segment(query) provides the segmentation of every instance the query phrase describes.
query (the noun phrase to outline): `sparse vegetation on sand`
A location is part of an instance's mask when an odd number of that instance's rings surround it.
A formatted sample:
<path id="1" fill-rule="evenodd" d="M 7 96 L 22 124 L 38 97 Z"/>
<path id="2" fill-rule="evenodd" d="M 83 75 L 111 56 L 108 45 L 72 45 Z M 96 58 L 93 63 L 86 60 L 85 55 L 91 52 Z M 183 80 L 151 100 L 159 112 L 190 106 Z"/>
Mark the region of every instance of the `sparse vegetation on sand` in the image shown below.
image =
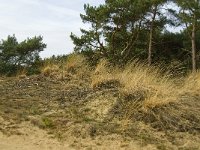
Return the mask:
<path id="1" fill-rule="evenodd" d="M 0 131 L 6 135 L 21 134 L 22 123 L 29 123 L 46 131 L 55 138 L 68 143 L 70 149 L 85 149 L 89 148 L 94 149 L 164 149 L 173 150 L 199 149 L 200 137 L 200 96 L 199 92 L 200 88 L 200 72 L 192 73 L 178 79 L 171 74 L 167 73 L 155 66 L 150 67 L 140 62 L 136 61 L 123 67 L 118 67 L 111 65 L 108 61 L 104 59 L 98 62 L 96 66 L 90 67 L 85 58 L 81 55 L 73 54 L 61 61 L 50 61 L 41 67 L 41 74 L 21 77 L 1 77 L 0 82 Z"/>
<path id="2" fill-rule="evenodd" d="M 23 37 L 41 31 L 43 36 L 37 36 L 19 41 L 14 34 L 0 41 L 0 150 L 66 150 L 70 149 L 101 150 L 116 150 L 120 149 L 125 150 L 200 150 L 200 58 L 200 0 L 106 0 L 99 5 L 93 6 L 89 4 L 84 4 L 84 13 L 79 15 L 85 26 L 80 27 L 80 32 L 74 30 L 69 35 L 74 45 L 72 54 L 57 56 L 53 55 L 48 59 L 46 53 L 57 54 L 66 49 L 62 42 L 65 32 L 63 16 L 70 12 L 76 12 L 71 17 L 68 15 L 67 27 L 74 27 L 80 23 L 75 23 L 78 7 L 82 2 L 78 0 L 72 4 L 63 0 L 43 2 L 40 7 L 38 0 L 34 8 L 39 11 L 52 12 L 43 14 L 45 23 L 39 15 L 39 21 L 35 20 L 40 13 L 28 11 L 28 7 L 32 7 L 32 3 L 25 3 L 21 1 L 22 7 L 27 6 L 24 13 L 28 12 L 28 18 L 19 18 L 27 26 L 25 30 L 18 23 L 16 28 L 7 27 L 8 23 L 3 24 L 2 29 L 16 31 Z M 4 19 L 9 20 L 8 13 L 3 13 Z M 31 26 L 30 17 L 34 17 L 34 25 Z M 15 26 L 16 18 L 12 18 L 12 26 Z M 60 50 L 49 52 L 58 46 Z M 51 42 L 49 47 L 43 40 L 44 35 L 45 42 Z M 50 27 L 45 28 L 46 23 L 50 23 Z M 65 11 L 65 5 L 71 8 Z M 93 0 L 93 4 L 101 3 Z M 51 31 L 57 27 L 61 29 Z M 58 38 L 54 41 L 50 38 Z M 47 48 L 47 52 L 41 54 Z M 19 10 L 11 7 L 15 11 Z M 60 7 L 62 11 L 57 11 Z M 32 28 L 37 26 L 37 30 Z M 43 26 L 46 31 L 42 31 Z"/>

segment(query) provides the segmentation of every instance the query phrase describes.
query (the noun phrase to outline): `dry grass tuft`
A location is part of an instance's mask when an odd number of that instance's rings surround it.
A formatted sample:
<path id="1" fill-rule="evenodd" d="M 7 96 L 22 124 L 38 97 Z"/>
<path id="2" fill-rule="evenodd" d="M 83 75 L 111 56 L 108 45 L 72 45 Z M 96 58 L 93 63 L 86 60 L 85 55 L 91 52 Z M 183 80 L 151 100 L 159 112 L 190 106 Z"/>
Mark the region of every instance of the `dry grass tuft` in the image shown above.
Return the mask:
<path id="1" fill-rule="evenodd" d="M 44 76 L 49 77 L 50 76 L 54 73 L 59 72 L 60 68 L 59 70 L 59 66 L 55 65 L 47 64 L 49 65 L 45 65 L 41 70 L 41 72 Z"/>
<path id="2" fill-rule="evenodd" d="M 20 78 L 18 79 L 22 79 L 26 78 L 27 74 L 26 76 L 27 72 L 27 71 L 24 67 L 24 69 L 20 69 L 16 74 L 16 77 Z"/>
<path id="3" fill-rule="evenodd" d="M 65 62 L 64 61 L 61 67 L 62 69 L 71 74 L 74 74 L 78 76 L 79 75 L 81 75 L 85 73 L 86 75 L 89 71 L 90 73 L 89 69 L 90 67 L 88 65 L 86 60 L 84 56 L 80 54 L 78 54 L 72 53 L 74 54 L 70 54 L 67 58 Z"/>
<path id="4" fill-rule="evenodd" d="M 68 70 L 66 71 L 74 73 L 76 72 L 76 68 L 77 69 L 84 66 L 86 62 L 86 60 L 83 55 L 79 54 L 72 54 L 70 55 L 69 55 L 66 61 L 65 63 L 64 61 L 64 65 L 63 63 L 65 70 Z"/>
<path id="5" fill-rule="evenodd" d="M 91 84 L 92 88 L 112 88 L 120 86 L 120 82 L 119 81 L 116 77 L 117 76 L 113 76 L 113 73 L 115 68 L 114 68 L 110 65 L 106 59 L 102 59 L 97 65 L 92 76 L 92 82 Z"/>
<path id="6" fill-rule="evenodd" d="M 87 60 L 86 59 L 83 55 L 79 54 L 72 53 L 74 54 L 69 55 L 66 61 L 64 63 L 63 61 L 63 66 L 61 67 L 66 73 L 74 76 L 80 80 L 87 80 L 91 74 L 91 68 L 88 64 Z"/>
<path id="7" fill-rule="evenodd" d="M 200 96 L 200 73 L 198 70 L 197 72 L 189 74 L 185 79 L 182 86 L 181 90 L 180 90 L 182 94 L 183 95 L 187 97 L 190 96 L 188 97 L 195 96 Z"/>
<path id="8" fill-rule="evenodd" d="M 124 69 L 114 68 L 108 64 L 106 60 L 102 60 L 97 66 L 93 76 L 92 79 L 92 84 L 91 84 L 93 88 L 98 87 L 107 87 L 105 86 L 111 87 L 118 86 L 121 94 L 125 99 L 134 101 L 134 103 L 138 102 L 139 100 L 142 105 L 143 110 L 147 110 L 149 108 L 153 108 L 160 105 L 163 105 L 176 101 L 179 95 L 175 89 L 177 89 L 177 87 L 173 82 L 173 80 L 169 79 L 169 75 L 165 74 L 162 74 L 160 70 L 155 67 L 149 67 L 144 64 L 140 64 L 139 62 L 135 62 L 126 66 Z"/>
<path id="9" fill-rule="evenodd" d="M 122 123 L 125 122 L 129 122 L 129 120 L 136 121 L 142 121 L 149 124 L 153 127 L 164 130 L 169 129 L 178 131 L 182 131 L 199 130 L 200 116 L 200 110 L 197 108 L 200 107 L 199 100 L 200 81 L 200 77 L 199 73 L 192 74 L 185 79 L 185 83 L 182 79 L 178 79 L 172 78 L 172 75 L 165 73 L 157 67 L 150 67 L 144 64 L 140 63 L 136 61 L 133 63 L 128 65 L 122 69 L 112 67 L 104 60 L 98 64 L 93 76 L 92 77 L 92 88 L 100 87 L 100 89 L 111 88 L 117 88 L 119 95 L 118 100 L 111 111 L 114 118 L 119 117 Z M 181 81 L 184 84 L 180 84 Z"/>
<path id="10" fill-rule="evenodd" d="M 167 74 L 164 74 L 160 72 L 160 70 L 155 67 L 149 67 L 143 64 L 135 63 L 136 64 L 131 64 L 126 67 L 125 68 L 125 69 L 118 74 L 118 78 L 123 86 L 120 90 L 122 94 L 123 95 L 130 100 L 131 99 L 135 102 L 140 101 L 141 104 L 142 102 L 142 109 L 146 111 L 148 110 L 146 109 L 151 109 L 158 106 L 167 104 L 171 102 L 173 102 L 177 100 L 179 95 L 175 89 L 177 89 L 178 88 L 169 77 Z"/>
<path id="11" fill-rule="evenodd" d="M 90 68 L 88 65 L 86 60 L 83 55 L 77 54 L 71 54 L 65 59 L 67 60 L 56 60 L 54 63 L 54 60 L 50 60 L 45 62 L 45 64 L 41 68 L 41 72 L 44 76 L 49 77 L 53 78 L 51 79 L 62 80 L 71 80 L 72 77 L 76 77 L 81 79 L 82 78 L 85 76 L 86 76 L 91 73 Z"/>

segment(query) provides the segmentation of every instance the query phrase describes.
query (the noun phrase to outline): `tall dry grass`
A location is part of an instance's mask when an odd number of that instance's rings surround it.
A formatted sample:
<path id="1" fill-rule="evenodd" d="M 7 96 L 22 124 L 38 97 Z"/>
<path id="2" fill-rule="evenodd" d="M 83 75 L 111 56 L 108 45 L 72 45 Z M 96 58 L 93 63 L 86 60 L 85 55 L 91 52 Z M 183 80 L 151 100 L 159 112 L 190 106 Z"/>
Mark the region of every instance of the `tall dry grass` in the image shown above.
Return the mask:
<path id="1" fill-rule="evenodd" d="M 18 70 L 16 74 L 16 78 L 17 77 L 20 79 L 26 78 L 27 71 L 28 70 L 24 68 L 19 70 Z"/>
<path id="2" fill-rule="evenodd" d="M 61 58 L 60 60 L 51 60 L 51 59 L 45 62 L 43 66 L 42 66 L 40 70 L 43 75 L 49 77 L 60 80 L 60 79 L 65 80 L 65 79 L 69 80 L 72 76 L 80 79 L 87 75 L 91 73 L 90 68 L 88 65 L 86 60 L 84 56 L 80 54 L 77 54 L 73 53 L 69 55 L 68 54 L 68 58 L 67 56 L 66 59 Z"/>
<path id="3" fill-rule="evenodd" d="M 152 126 L 163 130 L 170 129 L 178 131 L 197 131 L 200 127 L 200 73 L 198 72 L 191 74 L 184 78 L 175 78 L 169 73 L 164 73 L 159 67 L 153 66 L 149 67 L 149 66 L 143 63 L 136 61 L 128 65 L 123 68 L 119 68 L 110 66 L 105 59 L 98 64 L 96 69 L 92 77 L 92 84 L 91 84 L 93 88 L 101 87 L 101 89 L 110 88 L 117 88 L 119 93 L 119 99 L 117 103 L 113 108 L 113 114 L 115 118 L 116 114 L 120 117 L 121 122 L 123 126 L 130 122 L 130 120 L 141 121 L 152 125 Z M 110 86 L 110 84 L 114 84 L 114 86 Z"/>
<path id="4" fill-rule="evenodd" d="M 163 73 L 159 68 L 155 67 L 150 67 L 145 64 L 136 61 L 128 65 L 124 68 L 120 69 L 116 67 L 110 67 L 106 60 L 102 60 L 97 66 L 94 74 L 92 77 L 92 86 L 93 88 L 106 83 L 114 82 L 119 82 L 121 86 L 119 87 L 120 92 L 125 99 L 133 101 L 133 105 L 137 105 L 139 101 L 141 106 L 143 110 L 147 110 L 149 108 L 153 108 L 160 105 L 164 105 L 169 103 L 172 102 L 177 101 L 180 93 L 177 91 L 180 87 L 174 83 L 174 80 L 170 78 L 170 75 L 166 73 Z"/>
<path id="5" fill-rule="evenodd" d="M 71 80 L 74 84 L 81 81 L 88 89 L 88 84 L 91 84 L 91 87 L 95 89 L 94 92 L 100 90 L 100 92 L 117 92 L 109 95 L 117 95 L 118 99 L 116 103 L 110 102 L 113 105 L 109 105 L 109 111 L 116 116 L 117 112 L 125 122 L 129 122 L 130 120 L 141 121 L 152 124 L 153 127 L 164 129 L 175 129 L 180 131 L 199 128 L 198 123 L 200 124 L 200 111 L 198 107 L 200 107 L 199 98 L 200 100 L 200 73 L 189 74 L 187 77 L 178 79 L 173 77 L 169 72 L 165 72 L 157 66 L 149 66 L 136 60 L 122 68 L 112 66 L 105 58 L 99 62 L 94 70 L 89 67 L 86 60 L 82 55 L 73 54 L 60 64 L 56 64 L 56 66 L 47 65 L 46 67 L 52 69 L 49 71 L 43 71 L 51 75 L 52 73 L 58 75 L 64 74 L 66 78 L 70 73 L 70 79 L 72 75 L 74 80 Z M 102 103 L 100 99 L 98 103 Z M 105 116 L 113 116 L 109 114 Z"/>
<path id="6" fill-rule="evenodd" d="M 105 85 L 110 83 L 114 81 L 118 81 L 116 80 L 116 76 L 113 76 L 114 72 L 115 70 L 116 72 L 116 68 L 111 67 L 111 65 L 106 59 L 102 59 L 97 65 L 93 73 L 92 74 L 92 80 L 91 84 L 92 88 L 96 88 L 98 87 L 105 86 Z"/>
<path id="7" fill-rule="evenodd" d="M 164 105 L 177 100 L 180 93 L 175 90 L 178 89 L 177 85 L 175 84 L 168 74 L 163 73 L 158 69 L 159 68 L 146 66 L 145 64 L 136 63 L 128 65 L 123 71 L 121 71 L 117 76 L 123 86 L 123 88 L 119 90 L 121 90 L 121 93 L 127 97 L 135 98 L 134 102 L 140 101 L 142 109 L 146 111 L 149 107 L 151 109 L 160 105 Z"/>
<path id="8" fill-rule="evenodd" d="M 182 94 L 183 95 L 187 97 L 192 96 L 200 96 L 200 73 L 198 70 L 197 72 L 191 73 L 186 76 L 182 85 L 182 88 L 180 90 Z"/>

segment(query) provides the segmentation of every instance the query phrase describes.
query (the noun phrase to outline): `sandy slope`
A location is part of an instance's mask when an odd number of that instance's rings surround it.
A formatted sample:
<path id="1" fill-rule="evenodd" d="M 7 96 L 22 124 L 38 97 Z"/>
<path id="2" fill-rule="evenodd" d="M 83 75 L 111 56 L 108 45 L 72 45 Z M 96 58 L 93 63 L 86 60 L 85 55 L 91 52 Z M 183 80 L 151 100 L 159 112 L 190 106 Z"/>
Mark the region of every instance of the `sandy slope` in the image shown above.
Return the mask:
<path id="1" fill-rule="evenodd" d="M 58 142 L 55 138 L 51 138 L 45 131 L 33 126 L 32 125 L 27 123 L 22 123 L 24 124 L 21 124 L 19 129 L 18 130 L 18 135 L 15 135 L 7 136 L 0 132 L 0 150 L 59 150 L 74 149 L 71 147 L 70 149 L 69 145 Z"/>
<path id="2" fill-rule="evenodd" d="M 155 149 L 157 148 L 152 145 L 148 145 L 144 147 L 139 146 L 139 144 L 133 141 L 126 142 L 121 140 L 120 137 L 114 136 L 108 136 L 102 137 L 95 139 L 85 138 L 87 139 L 82 139 L 71 137 L 62 142 L 58 141 L 57 139 L 52 137 L 45 131 L 36 127 L 31 124 L 27 122 L 25 122 L 16 127 L 17 133 L 19 134 L 13 134 L 10 136 L 4 135 L 1 131 L 0 134 L 0 150 L 71 150 L 75 149 L 78 150 L 82 149 L 87 150 L 108 150 L 112 149 L 121 150 L 147 150 L 151 149 L 152 150 L 157 150 Z"/>
<path id="3" fill-rule="evenodd" d="M 183 126 L 174 126 L 177 127 L 185 127 L 186 122 L 192 127 L 184 132 L 177 132 L 173 130 L 169 130 L 165 133 L 165 129 L 158 131 L 157 128 L 152 128 L 151 124 L 164 126 L 162 121 L 160 121 L 160 117 L 153 119 L 153 122 L 145 122 L 136 121 L 127 126 L 126 121 L 120 123 L 121 127 L 118 122 L 114 120 L 110 124 L 109 119 L 115 112 L 108 112 L 113 109 L 119 94 L 116 88 L 91 89 L 89 81 L 83 81 L 73 76 L 64 84 L 57 79 L 48 78 L 40 75 L 41 76 L 32 76 L 24 79 L 12 78 L 0 79 L 0 150 L 69 150 L 73 149 L 80 150 L 152 150 L 160 149 L 173 150 L 184 150 L 188 149 L 195 150 L 200 150 L 199 120 L 199 99 L 189 99 L 189 104 L 186 100 L 183 108 L 181 106 L 181 111 L 178 109 L 180 104 L 168 107 L 164 107 L 159 110 L 160 115 L 164 118 L 164 123 L 171 122 L 171 117 L 167 115 L 171 111 L 181 116 L 184 122 Z M 143 119 L 152 117 L 145 114 L 141 115 L 139 111 L 138 117 Z M 47 119 L 47 124 L 44 123 L 43 119 Z M 190 130 L 195 132 L 193 134 L 189 133 Z M 62 139 L 62 143 L 57 139 Z M 46 130 L 41 129 L 46 128 Z"/>

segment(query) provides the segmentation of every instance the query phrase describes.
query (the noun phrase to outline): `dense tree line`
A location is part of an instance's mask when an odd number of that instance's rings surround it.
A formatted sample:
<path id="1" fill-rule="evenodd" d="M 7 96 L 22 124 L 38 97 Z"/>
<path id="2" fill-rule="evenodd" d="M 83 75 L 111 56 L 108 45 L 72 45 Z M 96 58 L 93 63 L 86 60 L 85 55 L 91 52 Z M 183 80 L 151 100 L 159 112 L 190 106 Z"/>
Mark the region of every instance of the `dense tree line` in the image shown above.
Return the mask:
<path id="1" fill-rule="evenodd" d="M 75 45 L 75 51 L 85 53 L 90 59 L 95 60 L 104 57 L 108 58 L 111 62 L 123 64 L 135 58 L 147 61 L 150 66 L 153 63 L 164 62 L 169 64 L 175 61 L 182 62 L 186 67 L 190 68 L 194 71 L 196 70 L 199 63 L 199 52 L 200 44 L 199 40 L 200 34 L 199 28 L 200 18 L 200 0 L 141 0 L 105 0 L 105 3 L 98 6 L 92 6 L 88 4 L 84 5 L 85 14 L 80 15 L 83 22 L 91 25 L 90 29 L 81 29 L 82 36 L 78 37 L 72 33 L 71 38 Z M 168 31 L 170 25 L 170 28 L 175 30 L 176 26 L 183 29 L 179 32 L 172 32 Z"/>

